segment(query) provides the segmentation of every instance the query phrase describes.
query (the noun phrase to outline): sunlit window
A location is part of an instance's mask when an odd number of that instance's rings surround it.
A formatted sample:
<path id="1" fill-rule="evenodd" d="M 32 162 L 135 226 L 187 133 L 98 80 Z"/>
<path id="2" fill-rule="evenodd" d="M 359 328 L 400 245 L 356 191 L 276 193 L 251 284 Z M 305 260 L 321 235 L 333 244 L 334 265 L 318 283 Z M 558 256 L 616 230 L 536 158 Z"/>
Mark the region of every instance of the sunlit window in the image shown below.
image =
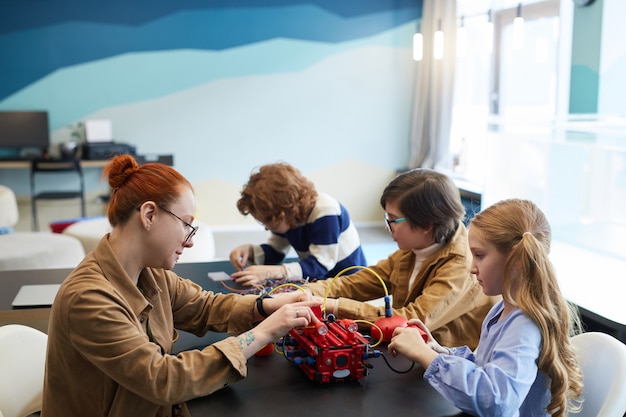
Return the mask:
<path id="1" fill-rule="evenodd" d="M 553 240 L 559 244 L 592 251 L 612 259 L 626 261 L 626 247 L 621 241 L 626 231 L 626 219 L 623 214 L 626 198 L 626 119 L 597 115 L 570 115 L 563 111 L 563 96 L 568 93 L 563 86 L 563 76 L 571 70 L 571 62 L 562 62 L 564 39 L 568 35 L 562 27 L 570 17 L 560 15 L 559 1 L 545 0 L 523 5 L 520 12 L 517 4 L 495 10 L 486 10 L 459 17 L 458 42 L 450 148 L 454 170 L 458 177 L 476 185 L 481 192 L 483 207 L 505 198 L 527 198 L 538 204 L 546 214 L 552 226 Z M 523 30 L 512 23 L 520 13 L 523 20 Z"/>
<path id="2" fill-rule="evenodd" d="M 490 128 L 504 121 L 530 118 L 552 119 L 556 115 L 559 35 L 559 12 L 558 1 L 548 0 L 540 2 L 530 2 L 523 7 L 518 7 L 519 2 L 463 2 L 474 7 L 469 15 L 459 15 L 459 28 L 457 34 L 457 57 L 455 76 L 454 100 L 450 144 L 453 170 L 465 179 L 480 184 L 484 182 L 488 136 Z M 500 4 L 502 9 L 489 9 L 494 4 Z M 465 9 L 459 5 L 458 9 L 462 14 Z"/>

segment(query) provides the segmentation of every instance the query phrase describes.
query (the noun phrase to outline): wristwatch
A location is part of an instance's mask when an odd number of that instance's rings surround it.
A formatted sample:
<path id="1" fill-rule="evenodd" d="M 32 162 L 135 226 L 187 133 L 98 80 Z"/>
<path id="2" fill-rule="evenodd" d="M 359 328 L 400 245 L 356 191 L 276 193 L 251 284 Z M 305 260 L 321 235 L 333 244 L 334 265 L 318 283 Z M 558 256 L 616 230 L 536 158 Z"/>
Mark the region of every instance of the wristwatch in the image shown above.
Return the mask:
<path id="1" fill-rule="evenodd" d="M 266 318 L 270 315 L 264 310 L 263 305 L 263 300 L 267 298 L 273 298 L 270 294 L 266 293 L 259 296 L 256 300 L 256 306 L 257 310 L 262 317 Z"/>

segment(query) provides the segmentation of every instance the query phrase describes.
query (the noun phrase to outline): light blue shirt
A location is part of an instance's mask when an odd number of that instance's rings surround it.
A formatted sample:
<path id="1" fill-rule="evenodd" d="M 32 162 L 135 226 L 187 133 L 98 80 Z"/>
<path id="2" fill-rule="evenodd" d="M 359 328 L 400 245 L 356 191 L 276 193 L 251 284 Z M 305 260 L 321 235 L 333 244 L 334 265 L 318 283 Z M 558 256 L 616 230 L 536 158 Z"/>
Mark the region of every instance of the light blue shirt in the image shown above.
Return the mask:
<path id="1" fill-rule="evenodd" d="M 540 352 L 542 339 L 538 327 L 518 307 L 498 322 L 503 309 L 503 304 L 501 300 L 490 311 L 483 322 L 478 346 L 474 354 L 468 347 L 452 348 L 450 355 L 439 354 L 425 371 L 424 378 L 428 382 L 447 399 L 463 411 L 478 416 L 509 416 L 514 417 L 549 416 L 545 408 L 551 399 L 548 379 L 542 372 L 538 372 L 537 363 Z"/>

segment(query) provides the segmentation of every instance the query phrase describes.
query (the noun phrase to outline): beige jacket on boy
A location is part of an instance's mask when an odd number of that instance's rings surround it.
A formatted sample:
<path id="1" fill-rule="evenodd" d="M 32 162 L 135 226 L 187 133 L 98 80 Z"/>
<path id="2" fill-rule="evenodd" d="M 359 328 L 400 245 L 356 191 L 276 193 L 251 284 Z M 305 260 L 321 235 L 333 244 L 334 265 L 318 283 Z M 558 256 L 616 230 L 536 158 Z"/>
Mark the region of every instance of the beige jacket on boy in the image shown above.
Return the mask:
<path id="1" fill-rule="evenodd" d="M 482 322 L 490 309 L 500 297 L 486 297 L 475 277 L 469 273 L 472 258 L 467 241 L 467 230 L 464 225 L 460 224 L 451 240 L 438 251 L 423 261 L 414 283 L 409 289 L 408 284 L 414 267 L 416 255 L 410 250 L 398 250 L 374 266 L 368 267 L 383 280 L 393 301 L 392 308 L 393 315 L 408 318 L 418 318 L 422 320 L 439 343 L 444 346 L 459 346 L 466 345 L 473 349 L 477 348 Z M 384 288 L 378 278 L 365 268 L 353 274 L 316 282 L 305 286 L 318 296 L 325 296 L 329 285 L 328 298 L 338 298 L 337 318 L 361 319 L 373 322 L 385 315 L 384 309 L 364 302 L 384 296 Z"/>

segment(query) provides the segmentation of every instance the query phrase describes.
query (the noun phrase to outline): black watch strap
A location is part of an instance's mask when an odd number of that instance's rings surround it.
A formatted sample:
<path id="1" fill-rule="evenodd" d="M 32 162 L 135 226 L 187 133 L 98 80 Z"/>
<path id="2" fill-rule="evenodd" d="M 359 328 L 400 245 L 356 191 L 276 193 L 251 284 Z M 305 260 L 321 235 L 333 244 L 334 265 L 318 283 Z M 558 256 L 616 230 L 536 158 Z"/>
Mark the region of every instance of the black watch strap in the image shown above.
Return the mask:
<path id="1" fill-rule="evenodd" d="M 267 298 L 272 298 L 272 296 L 271 295 L 266 293 L 260 296 L 256 299 L 256 304 L 257 310 L 262 317 L 266 318 L 270 315 L 264 310 L 263 305 L 263 300 Z"/>

